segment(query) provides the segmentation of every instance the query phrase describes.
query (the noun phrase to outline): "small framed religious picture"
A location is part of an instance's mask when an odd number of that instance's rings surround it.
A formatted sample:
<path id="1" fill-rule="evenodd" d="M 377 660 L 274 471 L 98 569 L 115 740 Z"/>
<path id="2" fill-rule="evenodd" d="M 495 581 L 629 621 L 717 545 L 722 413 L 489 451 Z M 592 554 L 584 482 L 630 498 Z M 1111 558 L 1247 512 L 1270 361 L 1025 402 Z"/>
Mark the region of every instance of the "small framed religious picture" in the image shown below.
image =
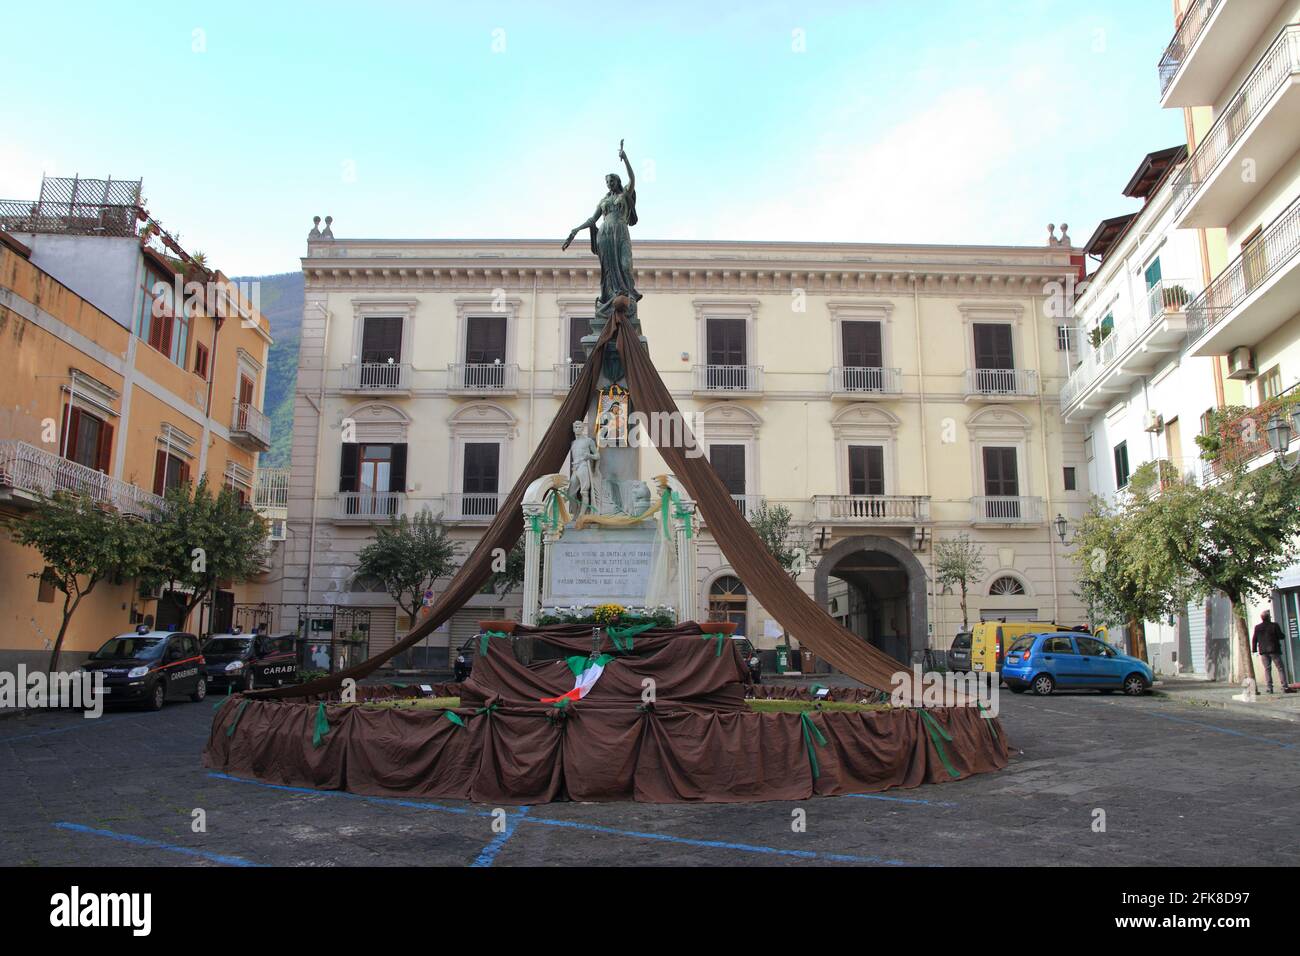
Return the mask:
<path id="1" fill-rule="evenodd" d="M 626 390 L 617 385 L 611 385 L 609 388 L 599 393 L 597 412 L 597 443 L 599 447 L 629 447 L 628 420 L 630 409 L 629 395 Z"/>

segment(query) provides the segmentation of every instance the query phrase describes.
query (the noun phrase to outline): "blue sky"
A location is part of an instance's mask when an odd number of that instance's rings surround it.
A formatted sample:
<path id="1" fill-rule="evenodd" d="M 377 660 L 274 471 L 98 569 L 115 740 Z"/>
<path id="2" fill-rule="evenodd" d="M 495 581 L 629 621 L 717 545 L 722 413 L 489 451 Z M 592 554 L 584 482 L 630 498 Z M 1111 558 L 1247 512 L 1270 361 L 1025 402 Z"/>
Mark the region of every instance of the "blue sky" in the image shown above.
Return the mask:
<path id="1" fill-rule="evenodd" d="M 1144 153 L 1184 141 L 1181 112 L 1159 109 L 1156 64 L 1174 29 L 1169 0 L 861 0 L 855 2 L 445 3 L 137 2 L 5 4 L 6 35 L 46 39 L 5 45 L 11 94 L 0 108 L 0 198 L 34 198 L 42 173 L 144 179 L 149 209 L 184 242 L 231 275 L 296 271 L 313 214 L 333 214 L 337 236 L 556 238 L 557 242 L 594 209 L 623 137 L 638 177 L 640 223 L 633 238 L 1042 244 L 1048 222 L 1068 222 L 1076 243 L 1085 240 L 1100 220 L 1134 208 L 1119 192 Z"/>

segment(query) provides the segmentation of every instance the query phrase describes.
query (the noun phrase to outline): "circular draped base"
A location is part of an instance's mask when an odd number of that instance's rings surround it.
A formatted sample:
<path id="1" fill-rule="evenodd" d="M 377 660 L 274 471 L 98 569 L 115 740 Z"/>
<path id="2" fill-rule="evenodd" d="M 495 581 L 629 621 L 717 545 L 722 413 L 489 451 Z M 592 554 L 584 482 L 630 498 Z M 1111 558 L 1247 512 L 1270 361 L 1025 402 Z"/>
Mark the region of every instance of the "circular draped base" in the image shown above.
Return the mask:
<path id="1" fill-rule="evenodd" d="M 457 799 L 490 804 L 534 804 L 560 800 L 674 802 L 746 802 L 874 792 L 950 781 L 1006 766 L 1009 752 L 1001 725 L 970 707 L 767 713 L 672 704 L 645 706 L 581 700 L 563 708 L 512 704 L 497 696 L 453 710 L 407 707 L 369 707 L 312 699 L 259 699 L 234 694 L 216 712 L 203 760 L 208 768 L 271 783 L 373 795 Z M 372 700 L 421 696 L 417 688 L 360 685 L 357 698 Z M 452 684 L 434 687 L 435 694 L 474 700 L 472 687 Z M 760 684 L 757 696 L 802 696 Z M 854 689 L 836 689 L 838 696 L 853 696 Z"/>

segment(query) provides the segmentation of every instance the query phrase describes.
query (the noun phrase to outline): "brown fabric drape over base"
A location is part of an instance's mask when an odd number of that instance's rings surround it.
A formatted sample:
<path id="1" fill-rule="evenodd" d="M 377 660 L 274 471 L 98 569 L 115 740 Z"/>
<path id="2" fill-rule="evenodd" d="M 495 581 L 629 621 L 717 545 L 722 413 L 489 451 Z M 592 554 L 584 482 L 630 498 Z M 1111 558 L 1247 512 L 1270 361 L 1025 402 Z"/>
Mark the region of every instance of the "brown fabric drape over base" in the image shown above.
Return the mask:
<path id="1" fill-rule="evenodd" d="M 218 710 L 204 755 L 205 766 L 277 784 L 346 790 L 362 794 L 456 798 L 491 804 L 547 802 L 560 799 L 658 802 L 788 800 L 941 782 L 1005 766 L 1009 755 L 999 725 L 968 706 L 926 710 L 953 739 L 936 742 L 919 710 L 897 709 L 865 712 L 813 711 L 807 717 L 825 740 L 819 744 L 798 713 L 753 713 L 744 704 L 746 670 L 735 641 L 702 635 L 691 623 L 637 634 L 632 648 L 615 649 L 602 633 L 598 649 L 616 653 L 585 697 L 562 708 L 541 702 L 573 688 L 574 672 L 560 659 L 524 665 L 516 658 L 511 638 L 490 637 L 461 691 L 456 724 L 444 711 L 401 707 L 380 709 L 324 703 L 329 729 L 320 748 L 313 746 L 319 703 L 234 696 Z M 587 628 L 559 626 L 517 630 L 557 651 L 585 656 L 593 647 Z M 406 699 L 409 688 L 368 686 L 360 697 Z M 875 695 L 874 690 L 845 689 L 849 694 Z M 642 696 L 647 686 L 655 690 L 651 701 Z M 811 746 L 820 772 L 814 774 Z"/>
<path id="2" fill-rule="evenodd" d="M 345 678 L 361 679 L 398 654 L 409 649 L 450 618 L 489 578 L 494 549 L 510 550 L 523 532 L 521 502 L 528 485 L 538 478 L 558 471 L 564 464 L 572 438 L 571 422 L 584 418 L 594 393 L 605 349 L 612 341 L 626 370 L 634 408 L 644 413 L 681 414 L 627 318 L 618 312 L 602 332 L 580 374 L 512 490 L 501 503 L 495 517 L 446 590 L 433 605 L 427 618 L 389 649 L 344 671 L 300 685 L 252 692 L 259 699 L 325 695 L 337 690 Z M 665 446 L 658 449 L 698 505 L 724 555 L 763 607 L 808 649 L 870 687 L 888 692 L 892 676 L 902 669 L 901 664 L 841 626 L 800 589 L 774 559 L 735 505 L 706 457 L 687 457 L 683 448 Z"/>
<path id="3" fill-rule="evenodd" d="M 799 714 L 731 712 L 678 708 L 669 711 L 573 707 L 555 717 L 502 705 L 490 714 L 461 708 L 462 728 L 437 711 L 326 705 L 330 729 L 320 749 L 311 742 L 317 707 L 295 700 L 248 700 L 232 734 L 227 734 L 242 701 L 236 696 L 217 711 L 204 757 L 205 767 L 274 784 L 340 790 L 366 795 L 460 799 L 491 805 L 544 803 L 557 800 L 634 801 L 654 803 L 792 800 L 942 783 L 1006 766 L 1008 754 L 1000 726 L 968 706 L 926 710 L 953 739 L 942 743 L 955 778 L 939 755 L 917 709 L 899 709 L 861 713 L 817 712 L 810 717 L 827 742 L 813 745 L 821 774 L 814 778 Z"/>

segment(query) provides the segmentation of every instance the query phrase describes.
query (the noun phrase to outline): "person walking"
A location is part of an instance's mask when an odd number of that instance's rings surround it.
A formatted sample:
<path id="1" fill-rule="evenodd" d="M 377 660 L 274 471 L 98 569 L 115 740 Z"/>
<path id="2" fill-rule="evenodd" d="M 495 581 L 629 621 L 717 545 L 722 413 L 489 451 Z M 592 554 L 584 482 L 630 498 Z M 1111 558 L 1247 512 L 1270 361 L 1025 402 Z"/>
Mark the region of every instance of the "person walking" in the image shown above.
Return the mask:
<path id="1" fill-rule="evenodd" d="M 1271 620 L 1271 612 L 1265 609 L 1261 615 L 1261 620 L 1254 630 L 1252 640 L 1252 650 L 1260 655 L 1268 687 L 1268 693 L 1274 693 L 1272 666 L 1276 667 L 1283 692 L 1292 693 L 1286 673 L 1282 653 L 1283 633 L 1279 625 Z"/>

